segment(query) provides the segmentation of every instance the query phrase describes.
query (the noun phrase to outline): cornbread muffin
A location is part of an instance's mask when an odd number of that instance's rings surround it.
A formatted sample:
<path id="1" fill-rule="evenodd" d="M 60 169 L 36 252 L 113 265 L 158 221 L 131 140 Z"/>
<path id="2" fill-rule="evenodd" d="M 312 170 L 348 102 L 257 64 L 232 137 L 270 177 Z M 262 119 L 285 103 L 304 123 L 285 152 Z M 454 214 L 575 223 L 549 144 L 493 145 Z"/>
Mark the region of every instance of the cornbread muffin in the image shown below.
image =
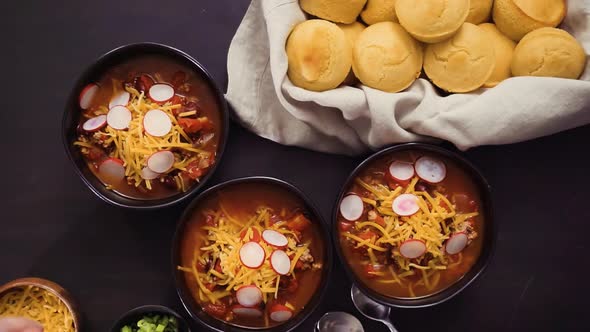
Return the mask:
<path id="1" fill-rule="evenodd" d="M 300 0 L 300 7 L 307 13 L 329 21 L 348 24 L 353 23 L 357 18 L 368 0 Z"/>
<path id="2" fill-rule="evenodd" d="M 584 49 L 576 39 L 567 32 L 563 30 L 555 28 L 541 28 L 527 34 L 518 44 L 515 49 L 511 67 L 513 76 L 535 76 L 556 77 L 574 79 L 578 79 L 583 72 L 586 64 L 586 57 Z"/>
<path id="3" fill-rule="evenodd" d="M 518 41 L 531 31 L 544 27 L 556 27 L 561 23 L 565 16 L 567 11 L 565 0 L 495 0 L 493 7 L 493 19 L 499 30 L 513 40 Z"/>
<path id="4" fill-rule="evenodd" d="M 315 19 L 302 22 L 293 29 L 287 41 L 286 48 L 288 59 L 288 76 L 294 85 L 312 91 L 323 91 L 336 88 L 343 82 L 351 69 L 352 57 L 352 46 L 345 34 L 336 24 L 327 21 Z"/>
<path id="5" fill-rule="evenodd" d="M 370 25 L 381 22 L 387 21 L 398 22 L 395 10 L 395 6 L 396 0 L 368 0 L 367 5 L 361 13 L 361 17 L 364 22 Z"/>
<path id="6" fill-rule="evenodd" d="M 355 44 L 357 39 L 366 27 L 363 23 L 359 22 L 355 22 L 351 24 L 337 24 L 343 30 L 349 41 L 353 46 Z M 347 85 L 353 85 L 359 82 L 358 81 L 354 74 L 351 67 L 348 75 L 343 83 Z"/>
<path id="7" fill-rule="evenodd" d="M 345 34 L 352 46 L 353 45 L 354 45 L 357 39 L 364 30 L 366 26 L 360 22 L 355 22 L 351 24 L 337 24 L 342 30 Z"/>
<path id="8" fill-rule="evenodd" d="M 470 0 L 464 0 L 397 0 L 395 8 L 398 19 L 400 23 L 414 38 L 427 43 L 436 43 L 450 38 L 461 26 L 465 21 L 469 13 Z"/>
<path id="9" fill-rule="evenodd" d="M 485 23 L 478 26 L 486 33 L 486 40 L 490 41 L 494 49 L 495 57 L 496 60 L 494 70 L 490 77 L 484 85 L 484 87 L 494 87 L 507 78 L 511 77 L 511 66 L 514 49 L 516 47 L 516 43 L 501 33 L 493 23 Z"/>
<path id="10" fill-rule="evenodd" d="M 469 13 L 467 17 L 466 22 L 475 24 L 479 24 L 488 20 L 490 16 L 493 3 L 493 0 L 470 0 L 470 8 Z"/>
<path id="11" fill-rule="evenodd" d="M 412 84 L 420 74 L 423 61 L 423 52 L 420 44 L 409 35 L 399 24 L 391 22 L 381 22 L 368 27 L 362 32 L 353 48 L 353 71 L 360 81 L 367 86 L 387 92 L 396 92 L 404 90 Z"/>
<path id="12" fill-rule="evenodd" d="M 465 23 L 451 39 L 435 44 L 428 45 L 425 51 L 424 67 L 425 72 L 432 82 L 439 87 L 447 91 L 461 93 L 475 90 L 482 86 L 490 77 L 494 69 L 495 63 L 495 59 L 494 50 L 483 29 L 470 23 Z"/>

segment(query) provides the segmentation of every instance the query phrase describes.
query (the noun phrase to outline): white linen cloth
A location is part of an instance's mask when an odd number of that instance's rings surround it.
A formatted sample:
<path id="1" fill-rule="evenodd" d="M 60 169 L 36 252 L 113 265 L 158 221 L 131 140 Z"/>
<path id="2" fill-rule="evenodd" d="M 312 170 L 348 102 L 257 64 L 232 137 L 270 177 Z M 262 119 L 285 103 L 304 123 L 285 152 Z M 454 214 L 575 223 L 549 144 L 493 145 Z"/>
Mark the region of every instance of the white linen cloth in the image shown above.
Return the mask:
<path id="1" fill-rule="evenodd" d="M 361 85 L 354 87 L 345 86 L 321 93 L 304 90 L 293 85 L 287 77 L 288 64 L 285 46 L 288 35 L 293 27 L 307 18 L 296 0 L 253 0 L 231 44 L 228 57 L 228 69 L 229 83 L 226 98 L 243 124 L 254 133 L 282 144 L 298 146 L 318 151 L 354 155 L 395 143 L 444 140 L 452 142 L 460 149 L 465 150 L 475 146 L 514 143 L 543 136 L 590 123 L 590 69 L 586 70 L 582 80 L 528 77 L 510 78 L 493 89 L 482 89 L 467 94 L 439 95 L 432 84 L 424 79 L 419 79 L 408 89 L 399 93 L 386 93 Z M 562 26 L 576 37 L 583 45 L 588 56 L 590 49 L 590 0 L 570 0 L 568 15 Z"/>

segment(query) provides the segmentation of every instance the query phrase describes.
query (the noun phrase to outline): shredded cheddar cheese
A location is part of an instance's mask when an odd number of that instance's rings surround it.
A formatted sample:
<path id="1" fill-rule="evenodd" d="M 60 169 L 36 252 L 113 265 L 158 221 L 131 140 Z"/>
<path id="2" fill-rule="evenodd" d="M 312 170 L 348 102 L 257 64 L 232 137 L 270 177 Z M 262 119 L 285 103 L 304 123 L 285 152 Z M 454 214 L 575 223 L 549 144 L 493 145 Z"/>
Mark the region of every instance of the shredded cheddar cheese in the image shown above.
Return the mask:
<path id="1" fill-rule="evenodd" d="M 20 288 L 10 290 L 0 297 L 0 317 L 25 317 L 37 321 L 44 327 L 44 331 L 51 332 L 75 332 L 74 320 L 71 313 L 65 304 L 57 296 L 50 292 L 35 286 L 27 286 Z"/>
<path id="2" fill-rule="evenodd" d="M 440 271 L 445 270 L 459 264 L 463 258 L 461 254 L 454 258 L 446 254 L 444 250 L 445 241 L 449 239 L 453 232 L 461 231 L 465 226 L 468 219 L 478 216 L 478 212 L 468 213 L 458 213 L 455 207 L 445 196 L 438 192 L 430 193 L 423 191 L 417 191 L 415 188 L 419 178 L 415 176 L 404 189 L 400 186 L 393 190 L 381 184 L 369 184 L 359 178 L 355 178 L 356 184 L 368 192 L 370 197 L 361 198 L 365 204 L 371 205 L 382 220 L 378 223 L 374 220 L 360 220 L 354 223 L 355 232 L 350 231 L 342 232 L 344 237 L 355 243 L 355 248 L 366 248 L 367 263 L 378 264 L 377 253 L 391 254 L 395 266 L 390 265 L 382 271 L 370 271 L 369 274 L 381 277 L 379 283 L 392 283 L 404 284 L 406 278 L 418 274 L 421 278 L 413 284 L 409 284 L 409 293 L 413 294 L 415 287 L 421 285 L 429 289 L 434 289 L 440 281 Z M 397 215 L 392 208 L 392 202 L 401 194 L 412 194 L 416 196 L 419 208 L 418 212 L 409 217 Z M 399 251 L 401 244 L 410 239 L 419 240 L 425 244 L 426 251 L 420 263 L 402 256 Z M 368 231 L 371 237 L 358 235 Z M 389 246 L 394 249 L 390 251 Z"/>
<path id="3" fill-rule="evenodd" d="M 207 211 L 206 213 L 213 216 L 213 223 L 217 226 L 205 226 L 201 228 L 208 232 L 203 246 L 195 249 L 191 267 L 178 267 L 178 269 L 192 275 L 199 286 L 199 297 L 202 301 L 206 299 L 213 303 L 244 286 L 255 285 L 261 290 L 265 304 L 270 299 L 278 297 L 279 287 L 281 276 L 274 271 L 268 259 L 275 249 L 263 241 L 258 242 L 264 250 L 266 258 L 262 266 L 256 269 L 248 268 L 242 264 L 239 253 L 243 244 L 253 239 L 255 233 L 260 234 L 267 228 L 281 233 L 287 237 L 288 244 L 284 251 L 291 259 L 290 271 L 287 276 L 294 276 L 294 270 L 298 262 L 308 249 L 309 243 L 300 244 L 292 231 L 283 227 L 284 223 L 280 222 L 270 225 L 271 209 L 267 207 L 259 207 L 254 215 L 243 218 L 231 216 L 221 202 L 219 211 Z M 218 262 L 220 271 L 211 263 L 207 272 L 199 272 L 196 267 L 200 263 L 204 265 L 213 258 Z M 221 286 L 212 291 L 207 286 L 209 285 Z"/>
<path id="4" fill-rule="evenodd" d="M 201 158 L 209 158 L 211 153 L 194 147 L 190 138 L 178 123 L 172 111 L 179 108 L 183 105 L 167 103 L 163 105 L 154 103 L 142 93 L 126 85 L 125 89 L 131 96 L 130 101 L 127 107 L 132 113 L 132 119 L 127 130 L 117 130 L 108 126 L 93 134 L 102 137 L 104 147 L 114 146 L 109 156 L 123 161 L 128 182 L 138 187 L 143 184 L 148 189 L 152 188 L 151 182 L 142 178 L 141 173 L 142 169 L 147 166 L 147 160 L 153 153 L 164 150 L 183 150 L 190 153 L 191 157 L 184 157 L 180 153 L 175 153 L 175 161 L 172 168 L 165 173 L 167 174 L 177 170 L 186 171 L 188 165 Z M 172 128 L 169 133 L 162 137 L 152 136 L 144 132 L 143 123 L 144 115 L 151 110 L 160 110 L 168 115 L 172 123 Z M 83 148 L 93 148 L 92 144 L 79 140 L 73 144 Z M 93 114 L 98 115 L 107 114 L 109 110 L 101 105 Z M 179 187 L 185 192 L 186 188 L 181 177 L 176 175 L 175 180 Z M 178 116 L 184 117 L 194 115 L 196 111 L 182 113 Z"/>

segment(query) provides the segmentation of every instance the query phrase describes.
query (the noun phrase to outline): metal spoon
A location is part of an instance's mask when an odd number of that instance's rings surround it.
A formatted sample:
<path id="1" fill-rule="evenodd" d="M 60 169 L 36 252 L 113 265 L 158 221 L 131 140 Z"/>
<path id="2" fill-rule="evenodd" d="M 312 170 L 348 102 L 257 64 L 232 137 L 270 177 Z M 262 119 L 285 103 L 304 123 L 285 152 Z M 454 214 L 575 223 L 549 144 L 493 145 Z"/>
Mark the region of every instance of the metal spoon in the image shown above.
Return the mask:
<path id="1" fill-rule="evenodd" d="M 321 317 L 314 328 L 314 332 L 364 332 L 363 326 L 357 318 L 350 314 L 343 312 L 328 312 Z"/>
<path id="2" fill-rule="evenodd" d="M 371 299 L 365 295 L 353 284 L 351 290 L 351 294 L 352 300 L 355 306 L 359 312 L 368 318 L 377 321 L 381 322 L 387 326 L 391 332 L 398 332 L 396 328 L 393 325 L 389 317 L 390 315 L 390 307 L 381 304 Z"/>

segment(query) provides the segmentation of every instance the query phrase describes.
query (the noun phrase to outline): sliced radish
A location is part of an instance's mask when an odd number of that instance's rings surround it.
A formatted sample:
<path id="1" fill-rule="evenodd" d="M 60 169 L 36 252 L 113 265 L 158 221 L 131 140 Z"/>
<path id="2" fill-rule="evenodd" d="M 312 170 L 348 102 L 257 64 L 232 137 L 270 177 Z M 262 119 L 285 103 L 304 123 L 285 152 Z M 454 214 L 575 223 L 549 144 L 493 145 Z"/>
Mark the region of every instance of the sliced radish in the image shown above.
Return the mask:
<path id="1" fill-rule="evenodd" d="M 119 182 L 124 179 L 125 175 L 125 170 L 123 161 L 119 159 L 115 158 L 110 158 L 103 161 L 99 166 L 98 170 L 101 175 L 103 175 L 105 182 L 110 184 L 114 184 Z"/>
<path id="2" fill-rule="evenodd" d="M 143 121 L 143 125 L 145 130 L 148 134 L 156 137 L 160 137 L 164 136 L 168 134 L 172 128 L 172 123 L 169 116 L 164 112 L 160 110 L 149 110 L 145 115 Z"/>
<path id="3" fill-rule="evenodd" d="M 291 266 L 291 262 L 289 257 L 284 251 L 280 250 L 276 250 L 270 255 L 270 260 L 271 266 L 276 273 L 280 275 L 286 275 L 289 273 Z"/>
<path id="4" fill-rule="evenodd" d="M 148 180 L 152 180 L 157 178 L 162 174 L 153 171 L 148 167 L 144 167 L 141 171 L 141 173 L 140 174 L 143 179 Z"/>
<path id="5" fill-rule="evenodd" d="M 418 159 L 415 164 L 415 169 L 418 176 L 423 180 L 430 183 L 434 184 L 442 182 L 445 178 L 447 172 L 445 164 L 441 161 L 435 158 L 425 156 Z"/>
<path id="6" fill-rule="evenodd" d="M 392 210 L 400 216 L 411 216 L 419 211 L 418 199 L 415 195 L 411 194 L 402 194 L 394 199 L 392 205 Z"/>
<path id="7" fill-rule="evenodd" d="M 130 100 L 130 93 L 126 91 L 122 91 L 113 97 L 109 103 L 109 109 L 110 109 L 116 106 L 127 106 Z"/>
<path id="8" fill-rule="evenodd" d="M 467 245 L 468 241 L 468 237 L 466 233 L 464 232 L 460 232 L 452 235 L 447 241 L 445 245 L 445 250 L 448 254 L 453 255 L 458 253 L 462 251 Z"/>
<path id="9" fill-rule="evenodd" d="M 262 310 L 258 308 L 252 308 L 246 307 L 239 305 L 235 305 L 233 306 L 232 307 L 232 312 L 237 315 L 241 317 L 254 318 L 261 317 L 263 314 Z"/>
<path id="10" fill-rule="evenodd" d="M 262 232 L 262 237 L 265 242 L 272 246 L 279 248 L 285 248 L 288 244 L 288 240 L 286 236 L 279 232 L 274 230 L 266 230 Z"/>
<path id="11" fill-rule="evenodd" d="M 114 129 L 119 130 L 127 129 L 132 119 L 132 115 L 130 111 L 124 106 L 115 106 L 108 111 L 107 118 L 107 122 L 110 127 Z"/>
<path id="12" fill-rule="evenodd" d="M 147 167 L 152 171 L 156 173 L 164 173 L 168 171 L 173 165 L 175 161 L 174 154 L 170 151 L 158 151 L 150 156 L 147 161 Z"/>
<path id="13" fill-rule="evenodd" d="M 148 94 L 151 99 L 156 102 L 160 103 L 164 103 L 173 98 L 175 94 L 175 90 L 172 86 L 167 84 L 160 83 L 158 84 L 154 84 L 149 90 Z"/>
<path id="14" fill-rule="evenodd" d="M 401 244 L 399 250 L 402 256 L 408 259 L 414 259 L 419 257 L 423 255 L 426 251 L 426 246 L 424 242 L 419 240 L 411 239 L 407 240 Z"/>
<path id="15" fill-rule="evenodd" d="M 346 220 L 351 221 L 355 221 L 359 219 L 363 214 L 364 206 L 362 199 L 358 195 L 354 194 L 350 194 L 342 199 L 340 206 L 340 213 Z"/>
<path id="16" fill-rule="evenodd" d="M 79 98 L 79 104 L 80 108 L 85 110 L 89 108 L 92 104 L 92 102 L 97 93 L 99 89 L 98 85 L 94 83 L 91 83 L 86 86 L 81 92 Z"/>
<path id="17" fill-rule="evenodd" d="M 390 164 L 389 170 L 389 174 L 393 179 L 401 182 L 405 182 L 409 180 L 414 176 L 415 172 L 413 164 L 407 162 L 401 161 L 395 161 Z"/>
<path id="18" fill-rule="evenodd" d="M 266 254 L 263 248 L 257 243 L 252 241 L 246 243 L 241 247 L 239 252 L 241 263 L 248 268 L 255 269 L 259 268 L 263 264 L 266 257 Z"/>
<path id="19" fill-rule="evenodd" d="M 238 289 L 236 293 L 236 297 L 239 304 L 245 307 L 254 307 L 258 305 L 262 302 L 262 292 L 257 286 L 253 285 L 245 286 Z"/>
<path id="20" fill-rule="evenodd" d="M 284 322 L 292 318 L 293 316 L 293 311 L 289 308 L 283 305 L 280 304 L 276 304 L 271 307 L 270 312 L 270 319 L 276 322 Z"/>
<path id="21" fill-rule="evenodd" d="M 94 132 L 104 127 L 107 123 L 107 116 L 105 115 L 100 115 L 98 116 L 90 119 L 84 122 L 82 126 L 83 130 L 87 131 L 88 132 Z"/>

